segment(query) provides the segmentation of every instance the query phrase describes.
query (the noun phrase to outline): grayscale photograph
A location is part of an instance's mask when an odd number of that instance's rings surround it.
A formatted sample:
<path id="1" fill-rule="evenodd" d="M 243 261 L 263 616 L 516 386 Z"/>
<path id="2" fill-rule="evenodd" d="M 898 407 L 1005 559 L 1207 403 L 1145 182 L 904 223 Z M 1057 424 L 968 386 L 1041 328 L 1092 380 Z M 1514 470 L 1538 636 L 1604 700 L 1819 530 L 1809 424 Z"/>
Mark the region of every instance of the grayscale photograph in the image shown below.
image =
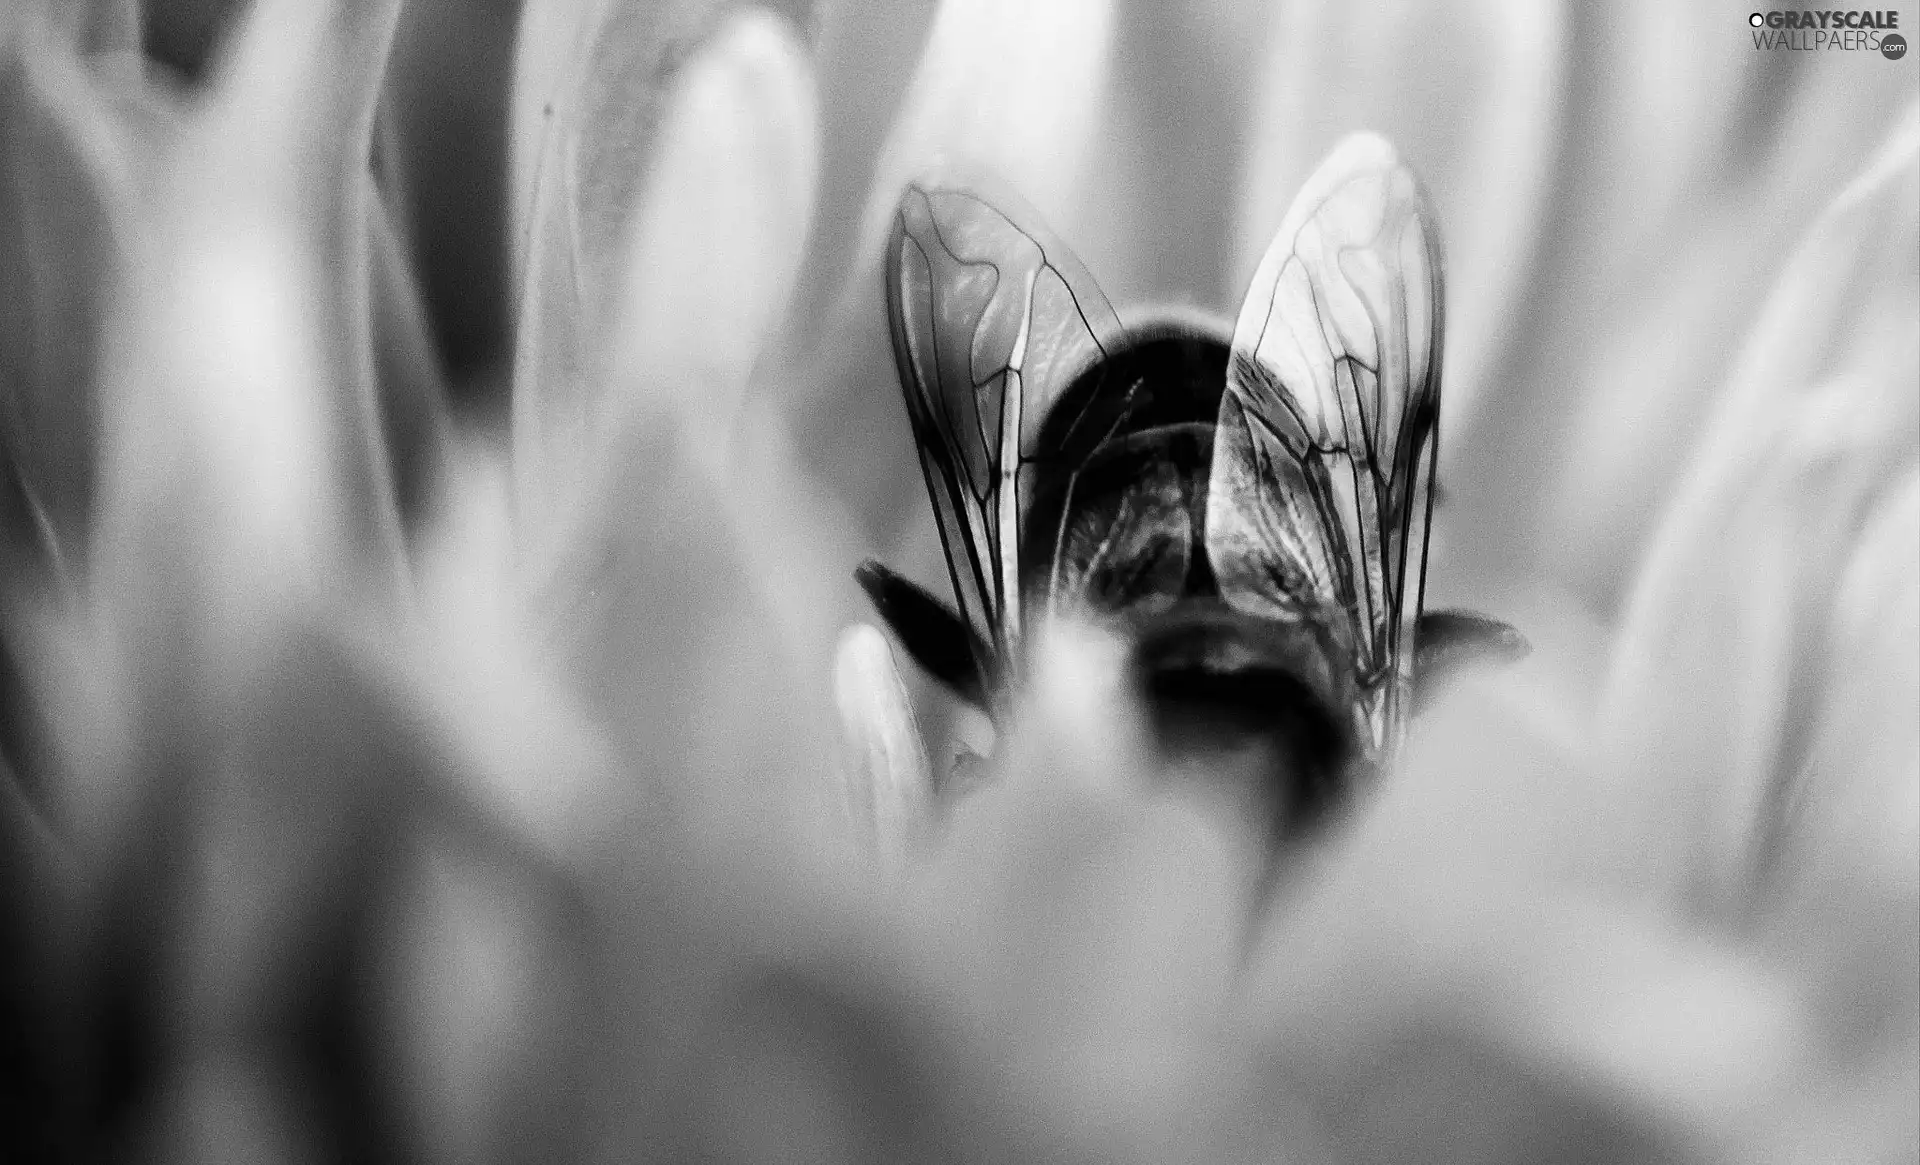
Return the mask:
<path id="1" fill-rule="evenodd" d="M 1920 62 L 1920 9 L 1567 0 L 0 0 L 0 1163 L 7 1165 L 625 1165 L 1920 1165 Z"/>

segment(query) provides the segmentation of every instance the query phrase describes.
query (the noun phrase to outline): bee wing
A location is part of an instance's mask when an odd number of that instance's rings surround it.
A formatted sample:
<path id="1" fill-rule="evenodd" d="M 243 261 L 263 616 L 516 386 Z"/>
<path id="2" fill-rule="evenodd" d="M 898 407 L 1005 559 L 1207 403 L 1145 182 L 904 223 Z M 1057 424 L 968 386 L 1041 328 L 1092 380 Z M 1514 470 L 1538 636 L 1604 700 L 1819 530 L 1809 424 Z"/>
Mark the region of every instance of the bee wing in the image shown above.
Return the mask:
<path id="1" fill-rule="evenodd" d="M 1365 697 L 1365 726 L 1376 750 L 1387 745 L 1406 708 L 1412 676 L 1413 640 L 1423 596 L 1427 533 L 1437 456 L 1443 302 L 1442 254 L 1431 212 L 1416 178 L 1384 139 L 1366 133 L 1345 139 L 1305 184 L 1262 260 L 1237 320 L 1209 483 L 1206 542 L 1222 595 L 1235 608 L 1289 620 L 1330 616 L 1349 645 Z"/>
<path id="2" fill-rule="evenodd" d="M 1103 294 L 1071 253 L 1014 200 L 996 191 L 993 204 L 967 188 L 913 184 L 900 202 L 885 259 L 889 312 L 896 363 L 961 612 L 981 642 L 1004 654 L 1019 636 L 1019 532 L 1030 492 L 1026 469 L 1048 452 L 1039 448 L 1041 423 L 1063 389 L 1116 346 L 1121 326 Z"/>

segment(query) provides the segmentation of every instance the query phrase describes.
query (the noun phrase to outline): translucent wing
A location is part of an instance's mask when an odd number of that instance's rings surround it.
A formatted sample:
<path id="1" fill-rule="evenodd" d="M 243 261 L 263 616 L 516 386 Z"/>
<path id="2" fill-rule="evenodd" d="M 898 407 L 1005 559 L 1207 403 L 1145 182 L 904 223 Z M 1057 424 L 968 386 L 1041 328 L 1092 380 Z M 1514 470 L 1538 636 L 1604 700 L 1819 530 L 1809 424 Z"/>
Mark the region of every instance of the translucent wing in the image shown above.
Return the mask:
<path id="1" fill-rule="evenodd" d="M 1433 219 L 1417 180 L 1383 138 L 1359 134 L 1342 142 L 1301 191 L 1261 263 L 1237 321 L 1209 483 L 1206 543 L 1223 597 L 1237 609 L 1284 620 L 1327 619 L 1350 652 L 1362 695 L 1363 736 L 1378 752 L 1396 738 L 1408 704 L 1436 461 L 1443 304 L 1442 257 Z"/>
<path id="2" fill-rule="evenodd" d="M 1010 198 L 996 193 L 997 208 L 969 190 L 915 184 L 902 197 L 886 256 L 889 312 L 897 366 L 962 615 L 991 649 L 1006 655 L 1019 636 L 1019 533 L 1028 498 L 1028 470 L 1049 454 L 1041 445 L 1041 425 L 1062 390 L 1116 346 L 1121 328 L 1108 302 L 1075 258 L 1028 212 L 1009 213 Z"/>

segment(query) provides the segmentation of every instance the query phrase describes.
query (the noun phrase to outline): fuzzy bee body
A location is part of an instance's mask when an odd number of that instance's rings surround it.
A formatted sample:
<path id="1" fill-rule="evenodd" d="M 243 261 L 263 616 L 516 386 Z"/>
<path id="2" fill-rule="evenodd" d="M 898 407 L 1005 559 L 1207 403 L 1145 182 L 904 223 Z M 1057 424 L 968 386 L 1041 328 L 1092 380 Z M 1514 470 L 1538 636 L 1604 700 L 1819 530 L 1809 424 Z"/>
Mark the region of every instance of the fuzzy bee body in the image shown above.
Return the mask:
<path id="1" fill-rule="evenodd" d="M 1419 184 L 1382 139 L 1362 134 L 1342 143 L 1309 181 L 1268 250 L 1233 328 L 1163 314 L 1124 327 L 1092 279 L 1064 246 L 1007 196 L 983 197 L 976 186 L 912 185 L 904 194 L 886 257 L 889 312 L 896 360 L 957 602 L 956 611 L 875 563 L 862 568 L 861 581 L 912 656 L 962 696 L 990 710 L 1013 683 L 1034 624 L 1063 614 L 1105 622 L 1129 637 L 1137 681 L 1168 754 L 1250 766 L 1274 792 L 1265 805 L 1281 831 L 1317 818 L 1360 769 L 1377 769 L 1393 753 L 1411 711 L 1423 648 L 1479 643 L 1509 656 L 1524 648 L 1510 627 L 1477 616 L 1423 613 L 1427 531 L 1434 495 L 1444 283 L 1438 237 Z"/>

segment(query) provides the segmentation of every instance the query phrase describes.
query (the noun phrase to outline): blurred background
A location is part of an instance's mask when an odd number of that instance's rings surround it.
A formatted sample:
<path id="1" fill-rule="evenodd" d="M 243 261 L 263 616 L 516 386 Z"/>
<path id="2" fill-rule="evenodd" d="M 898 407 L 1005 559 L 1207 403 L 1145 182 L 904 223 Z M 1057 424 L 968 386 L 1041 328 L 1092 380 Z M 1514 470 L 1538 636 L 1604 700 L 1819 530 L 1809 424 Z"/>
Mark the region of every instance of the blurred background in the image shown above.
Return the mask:
<path id="1" fill-rule="evenodd" d="M 1920 65 L 1870 47 L 1767 49 L 1731 3 L 1254 3 L 1249 0 L 6 0 L 0 22 L 0 1158 L 9 1161 L 1920 1161 L 1920 156 Z M 939 592 L 947 583 L 888 349 L 877 256 L 901 182 L 943 159 L 997 170 L 1068 240 L 1122 314 L 1173 302 L 1229 314 L 1296 189 L 1336 139 L 1363 128 L 1388 135 L 1431 188 L 1449 263 L 1442 481 L 1428 596 L 1515 622 L 1536 648 L 1520 668 L 1466 685 L 1419 725 L 1403 765 L 1260 898 L 1253 827 L 1158 785 L 1099 642 L 1063 636 L 1003 740 L 956 714 L 874 631 L 850 571 L 874 554 Z M 959 742 L 993 754 L 994 780 L 958 805 L 934 794 Z"/>

